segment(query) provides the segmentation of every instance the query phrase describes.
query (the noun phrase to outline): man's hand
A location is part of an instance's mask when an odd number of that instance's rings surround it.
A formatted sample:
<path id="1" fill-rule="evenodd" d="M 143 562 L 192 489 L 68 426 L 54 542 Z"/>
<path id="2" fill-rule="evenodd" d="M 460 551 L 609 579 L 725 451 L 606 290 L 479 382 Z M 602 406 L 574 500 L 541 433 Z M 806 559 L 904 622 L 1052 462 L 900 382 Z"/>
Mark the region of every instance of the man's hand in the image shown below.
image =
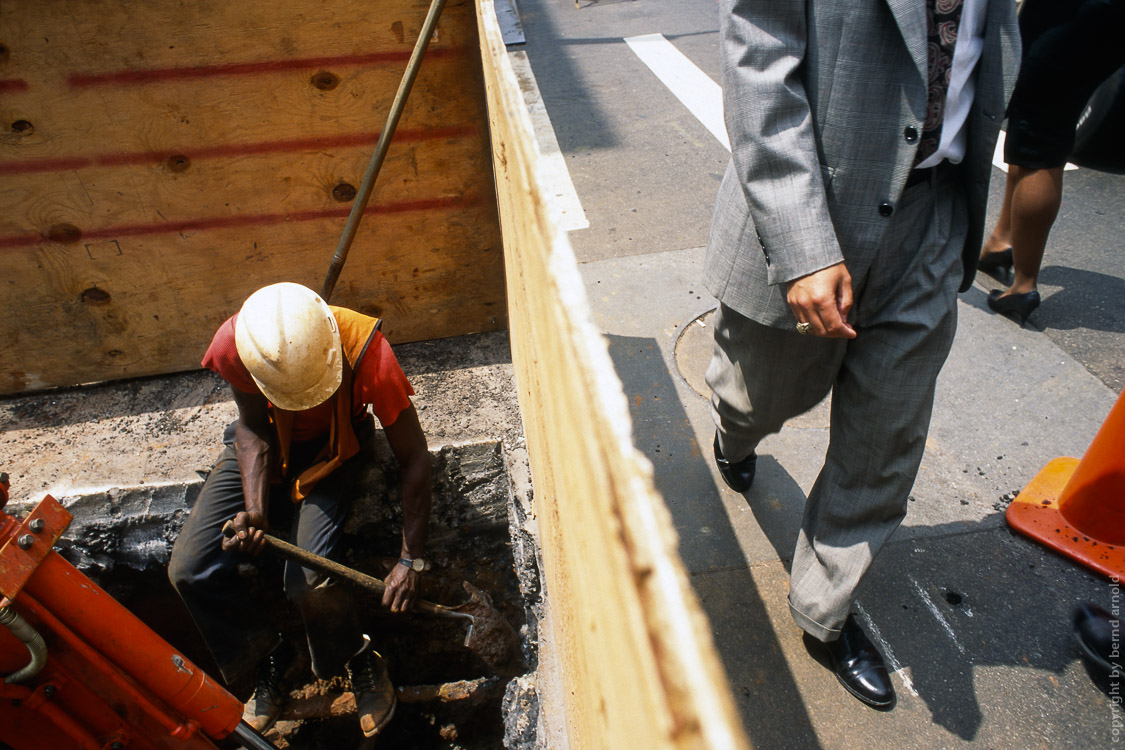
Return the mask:
<path id="1" fill-rule="evenodd" d="M 856 337 L 856 332 L 846 320 L 852 305 L 852 291 L 850 275 L 843 262 L 841 262 L 787 283 L 787 300 L 798 322 L 808 322 L 812 327 L 811 333 L 819 337 L 852 339 Z"/>
<path id="2" fill-rule="evenodd" d="M 242 511 L 236 514 L 231 523 L 234 531 L 233 535 L 229 537 L 224 536 L 221 547 L 226 551 L 236 550 L 243 553 L 247 553 L 255 556 L 261 553 L 265 546 L 265 534 L 268 529 L 268 523 L 263 513 Z"/>
<path id="3" fill-rule="evenodd" d="M 384 580 L 386 586 L 381 603 L 393 613 L 409 611 L 413 607 L 417 594 L 418 573 L 397 562 Z"/>

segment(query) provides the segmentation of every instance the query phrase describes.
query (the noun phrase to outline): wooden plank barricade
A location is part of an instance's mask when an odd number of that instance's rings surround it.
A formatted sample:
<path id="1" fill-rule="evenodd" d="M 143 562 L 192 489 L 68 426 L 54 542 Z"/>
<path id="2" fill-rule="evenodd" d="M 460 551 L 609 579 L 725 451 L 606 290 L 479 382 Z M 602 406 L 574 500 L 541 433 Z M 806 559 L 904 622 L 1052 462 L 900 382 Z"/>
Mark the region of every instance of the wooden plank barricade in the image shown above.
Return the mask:
<path id="1" fill-rule="evenodd" d="M 702 612 L 678 556 L 671 519 L 652 482 L 651 465 L 632 446 L 627 402 L 602 337 L 595 327 L 567 235 L 558 230 L 538 186 L 538 155 L 529 119 L 497 25 L 491 0 L 478 0 L 483 64 L 506 264 L 510 331 L 515 369 L 530 458 L 547 588 L 560 658 L 570 745 L 576 748 L 744 748 L 748 746 Z"/>
<path id="2" fill-rule="evenodd" d="M 429 5 L 425 0 L 222 3 L 86 1 L 77 6 L 63 0 L 12 0 L 0 11 L 0 305 L 0 335 L 7 353 L 0 361 L 0 394 L 194 369 L 218 325 L 257 287 L 278 281 L 294 281 L 319 289 Z M 505 328 L 503 264 L 490 160 L 475 8 L 469 0 L 451 0 L 442 14 L 332 301 L 381 316 L 392 343 Z"/>

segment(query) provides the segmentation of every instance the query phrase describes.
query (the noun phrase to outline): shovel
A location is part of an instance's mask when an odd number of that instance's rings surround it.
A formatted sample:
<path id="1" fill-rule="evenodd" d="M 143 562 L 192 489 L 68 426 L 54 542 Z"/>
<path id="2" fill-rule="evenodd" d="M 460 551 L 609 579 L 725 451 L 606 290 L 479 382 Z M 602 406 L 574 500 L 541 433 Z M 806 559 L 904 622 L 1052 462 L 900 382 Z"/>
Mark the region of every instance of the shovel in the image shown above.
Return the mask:
<path id="1" fill-rule="evenodd" d="M 435 617 L 466 621 L 468 626 L 463 645 L 471 650 L 499 674 L 511 676 L 517 673 L 518 640 L 512 627 L 495 608 L 487 595 L 466 581 L 462 585 L 470 596 L 470 600 L 453 608 L 421 599 L 415 599 L 413 609 Z M 303 566 L 349 582 L 381 597 L 387 585 L 381 580 L 317 555 L 265 533 L 264 538 L 266 547 Z M 235 534 L 232 522 L 228 521 L 221 531 L 229 539 Z"/>

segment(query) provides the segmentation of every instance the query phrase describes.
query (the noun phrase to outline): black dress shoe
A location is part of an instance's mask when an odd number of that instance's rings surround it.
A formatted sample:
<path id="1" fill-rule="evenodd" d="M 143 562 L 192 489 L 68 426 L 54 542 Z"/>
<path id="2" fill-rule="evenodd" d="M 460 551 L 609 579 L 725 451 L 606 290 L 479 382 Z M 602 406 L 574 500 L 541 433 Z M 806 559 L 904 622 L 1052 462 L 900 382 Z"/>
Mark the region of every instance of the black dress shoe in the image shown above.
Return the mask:
<path id="1" fill-rule="evenodd" d="M 752 485 L 756 470 L 756 453 L 752 452 L 748 457 L 733 463 L 724 458 L 721 452 L 717 432 L 713 444 L 715 460 L 721 475 L 727 485 L 736 492 L 743 493 L 749 490 Z"/>
<path id="2" fill-rule="evenodd" d="M 1120 655 L 1122 650 L 1120 622 L 1116 620 L 1106 611 L 1092 604 L 1083 604 L 1075 611 L 1073 623 L 1075 636 L 1082 649 L 1103 676 L 1107 676 L 1113 671 L 1121 672 L 1125 668 Z M 1115 625 L 1118 638 L 1116 651 L 1113 644 Z"/>
<path id="3" fill-rule="evenodd" d="M 1040 305 L 1041 300 L 1037 289 L 1029 292 L 1020 294 L 1009 294 L 1005 296 L 1003 290 L 995 289 L 990 292 L 987 301 L 988 305 L 993 311 L 1018 317 L 1021 327 L 1025 324 L 1031 313 Z"/>
<path id="4" fill-rule="evenodd" d="M 864 703 L 879 710 L 891 710 L 897 699 L 882 657 L 850 614 L 837 640 L 829 642 L 820 642 L 830 657 L 832 668 L 840 684 L 855 697 Z"/>
<path id="5" fill-rule="evenodd" d="M 978 262 L 978 270 L 995 276 L 996 271 L 1003 269 L 1006 277 L 1014 265 L 1012 248 L 1009 247 L 1002 251 L 988 254 L 980 258 Z"/>

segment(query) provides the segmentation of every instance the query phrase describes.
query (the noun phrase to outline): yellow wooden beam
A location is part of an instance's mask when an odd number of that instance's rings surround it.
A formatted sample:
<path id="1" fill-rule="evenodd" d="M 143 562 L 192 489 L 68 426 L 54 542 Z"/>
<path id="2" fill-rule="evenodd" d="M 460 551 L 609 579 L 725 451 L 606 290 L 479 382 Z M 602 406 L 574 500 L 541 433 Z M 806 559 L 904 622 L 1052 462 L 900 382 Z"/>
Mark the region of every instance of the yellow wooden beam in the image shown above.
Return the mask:
<path id="1" fill-rule="evenodd" d="M 491 0 L 478 0 L 483 63 L 505 253 L 513 360 L 526 432 L 550 606 L 565 688 L 568 737 L 575 748 L 741 748 L 748 747 L 707 624 L 676 551 L 676 537 L 667 509 L 653 486 L 651 464 L 633 448 L 627 403 L 603 339 L 595 327 L 568 239 L 557 227 L 539 185 L 540 164 L 529 119 L 498 28 Z"/>

